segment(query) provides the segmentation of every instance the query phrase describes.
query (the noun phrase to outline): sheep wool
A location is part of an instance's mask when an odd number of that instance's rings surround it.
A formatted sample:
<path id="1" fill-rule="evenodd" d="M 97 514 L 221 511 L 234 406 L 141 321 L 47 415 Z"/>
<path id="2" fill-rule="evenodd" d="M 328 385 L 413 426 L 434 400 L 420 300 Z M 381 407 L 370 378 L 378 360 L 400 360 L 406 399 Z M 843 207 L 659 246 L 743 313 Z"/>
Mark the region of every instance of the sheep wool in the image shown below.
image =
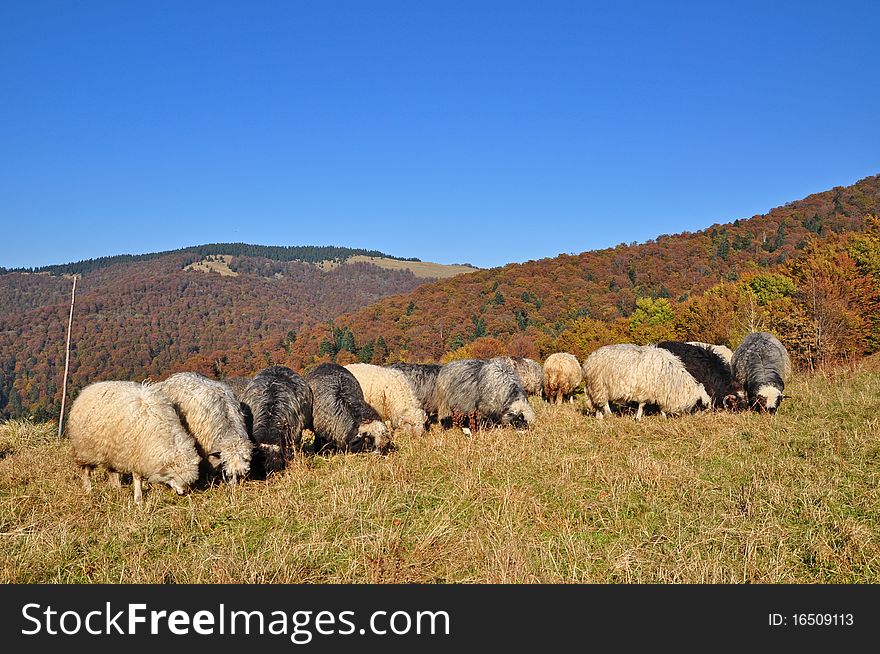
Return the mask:
<path id="1" fill-rule="evenodd" d="M 81 470 L 84 487 L 91 490 L 90 474 L 95 467 L 102 466 L 108 470 L 112 482 L 119 487 L 119 473 L 133 473 L 134 501 L 142 504 L 142 481 L 167 484 L 181 495 L 197 480 L 200 459 L 194 438 L 184 429 L 172 404 L 166 396 L 150 385 L 124 381 L 105 381 L 92 384 L 83 389 L 73 403 L 67 422 L 66 432 L 70 439 L 74 460 Z"/>

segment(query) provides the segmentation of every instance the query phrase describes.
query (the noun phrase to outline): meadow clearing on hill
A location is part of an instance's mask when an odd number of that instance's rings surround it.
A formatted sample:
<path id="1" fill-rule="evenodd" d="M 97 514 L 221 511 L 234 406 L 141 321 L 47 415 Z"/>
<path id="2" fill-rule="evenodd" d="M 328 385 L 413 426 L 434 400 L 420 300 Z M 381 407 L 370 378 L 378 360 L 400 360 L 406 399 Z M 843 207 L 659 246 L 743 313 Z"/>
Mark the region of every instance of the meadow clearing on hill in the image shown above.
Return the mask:
<path id="1" fill-rule="evenodd" d="M 535 399 L 536 428 L 524 434 L 505 429 L 478 432 L 471 437 L 433 427 L 425 437 L 397 440 L 397 450 L 389 455 L 298 456 L 283 473 L 234 487 L 207 484 L 182 497 L 163 487 L 151 486 L 141 509 L 133 504 L 130 485 L 115 490 L 97 472 L 92 495 L 82 490 L 66 439 L 55 439 L 56 425 L 18 420 L 0 424 L 0 583 L 312 583 L 337 582 L 548 583 L 552 582 L 875 583 L 880 579 L 880 381 L 877 369 L 866 366 L 795 377 L 785 390 L 793 395 L 775 415 L 713 413 L 675 418 L 646 417 L 640 425 L 625 416 L 601 421 L 581 414 L 577 403 L 554 407 Z"/>

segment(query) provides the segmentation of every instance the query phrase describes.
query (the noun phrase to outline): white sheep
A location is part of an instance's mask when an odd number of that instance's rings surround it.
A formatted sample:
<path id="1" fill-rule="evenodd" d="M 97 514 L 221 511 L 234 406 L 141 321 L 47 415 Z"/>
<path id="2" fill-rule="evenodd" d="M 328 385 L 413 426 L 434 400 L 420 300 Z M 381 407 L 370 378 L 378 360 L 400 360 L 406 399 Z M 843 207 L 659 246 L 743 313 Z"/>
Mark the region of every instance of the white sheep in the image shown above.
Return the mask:
<path id="1" fill-rule="evenodd" d="M 611 414 L 610 403 L 638 402 L 636 420 L 640 422 L 645 404 L 657 404 L 662 415 L 688 412 L 698 407 L 707 408 L 711 406 L 711 400 L 703 385 L 699 383 L 688 373 L 680 359 L 667 350 L 653 346 L 641 346 L 630 344 L 602 346 L 586 358 L 583 365 L 588 406 L 595 411 L 598 418 Z"/>
<path id="2" fill-rule="evenodd" d="M 581 365 L 574 355 L 567 353 L 554 353 L 547 357 L 544 363 L 544 393 L 545 399 L 558 405 L 566 398 L 573 399 L 572 396 L 582 382 L 583 374 Z"/>
<path id="3" fill-rule="evenodd" d="M 213 380 L 194 372 L 180 372 L 172 375 L 164 381 L 153 385 L 169 398 L 177 411 L 183 425 L 196 441 L 198 451 L 214 469 L 222 468 L 225 477 L 233 484 L 249 473 L 253 446 L 248 436 L 240 404 L 232 390 L 227 384 Z"/>
<path id="4" fill-rule="evenodd" d="M 120 486 L 119 474 L 132 472 L 135 503 L 142 503 L 142 481 L 167 484 L 181 495 L 197 480 L 200 459 L 194 438 L 184 429 L 170 400 L 151 385 L 122 381 L 106 381 L 92 384 L 83 389 L 74 402 L 68 418 L 66 432 L 70 438 L 74 461 L 81 467 L 83 486 L 91 491 L 91 471 L 98 466 L 106 467 L 113 485 Z"/>
<path id="5" fill-rule="evenodd" d="M 418 436 L 424 433 L 427 416 L 414 392 L 412 387 L 406 376 L 398 370 L 364 363 L 357 363 L 343 366 L 355 376 L 363 392 L 365 401 L 379 413 L 383 420 L 390 424 L 392 429 L 399 430 L 411 436 Z"/>

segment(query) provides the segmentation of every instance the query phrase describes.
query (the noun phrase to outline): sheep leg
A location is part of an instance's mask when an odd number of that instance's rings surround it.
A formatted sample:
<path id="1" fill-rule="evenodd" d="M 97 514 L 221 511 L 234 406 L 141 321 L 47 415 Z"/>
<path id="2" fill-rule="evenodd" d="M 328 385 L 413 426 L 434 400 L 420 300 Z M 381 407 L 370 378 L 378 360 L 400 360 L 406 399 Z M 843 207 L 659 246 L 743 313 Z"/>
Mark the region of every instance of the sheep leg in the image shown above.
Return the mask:
<path id="1" fill-rule="evenodd" d="M 81 470 L 81 477 L 83 486 L 86 491 L 90 492 L 92 490 L 91 477 L 91 473 L 94 466 L 85 465 L 80 466 Z"/>
<path id="2" fill-rule="evenodd" d="M 561 390 L 557 390 L 555 400 L 555 404 L 558 406 L 562 404 L 564 397 L 563 399 L 563 394 Z"/>
<path id="3" fill-rule="evenodd" d="M 610 403 L 606 401 L 603 408 L 604 414 L 604 415 L 609 416 L 609 417 L 613 415 L 613 413 L 610 407 Z"/>
<path id="4" fill-rule="evenodd" d="M 134 498 L 135 503 L 139 505 L 143 504 L 142 493 L 142 480 L 141 475 L 134 471 L 133 476 Z"/>
<path id="5" fill-rule="evenodd" d="M 121 476 L 119 472 L 113 471 L 108 471 L 108 478 L 110 483 L 113 487 L 118 489 L 122 487 L 121 480 Z"/>
<path id="6" fill-rule="evenodd" d="M 636 422 L 640 422 L 643 414 L 643 409 L 645 404 L 646 403 L 642 402 L 638 404 L 638 409 L 636 414 L 635 419 Z"/>
<path id="7" fill-rule="evenodd" d="M 667 415 L 665 411 L 661 410 L 660 413 L 661 417 L 664 419 L 668 418 L 667 417 Z"/>

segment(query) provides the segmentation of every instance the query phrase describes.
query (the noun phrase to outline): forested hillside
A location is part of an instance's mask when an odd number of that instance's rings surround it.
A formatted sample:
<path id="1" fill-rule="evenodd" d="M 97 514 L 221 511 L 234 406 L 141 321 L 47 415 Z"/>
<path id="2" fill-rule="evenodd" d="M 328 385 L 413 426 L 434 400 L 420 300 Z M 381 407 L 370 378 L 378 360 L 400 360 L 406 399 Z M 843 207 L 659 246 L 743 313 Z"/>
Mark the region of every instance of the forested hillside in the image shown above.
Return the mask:
<path id="1" fill-rule="evenodd" d="M 438 360 L 464 356 L 490 356 L 499 352 L 539 357 L 561 349 L 583 356 L 602 343 L 623 340 L 641 342 L 678 337 L 734 345 L 751 328 L 770 329 L 785 337 L 801 365 L 816 365 L 827 359 L 854 356 L 875 350 L 880 340 L 877 321 L 878 265 L 877 226 L 869 217 L 880 215 L 880 177 L 874 175 L 848 187 L 838 187 L 746 219 L 712 226 L 699 232 L 660 236 L 648 242 L 504 266 L 425 285 L 406 295 L 390 297 L 336 320 L 333 329 L 315 328 L 299 338 L 287 360 L 295 366 L 307 367 L 326 358 L 370 360 L 374 362 Z"/>
<path id="2" fill-rule="evenodd" d="M 326 272 L 308 263 L 248 256 L 233 256 L 231 265 L 240 273 L 233 277 L 183 269 L 201 256 L 200 252 L 185 251 L 141 260 L 121 262 L 85 271 L 78 283 L 70 374 L 73 391 L 96 379 L 155 379 L 175 369 L 197 369 L 216 375 L 225 372 L 225 352 L 234 352 L 240 366 L 260 368 L 270 360 L 263 350 L 288 350 L 300 330 L 391 294 L 409 291 L 425 281 L 408 272 L 388 270 L 364 263 L 348 264 Z M 59 410 L 65 336 L 72 279 L 65 276 L 12 272 L 0 276 L 0 415 L 53 415 Z"/>

